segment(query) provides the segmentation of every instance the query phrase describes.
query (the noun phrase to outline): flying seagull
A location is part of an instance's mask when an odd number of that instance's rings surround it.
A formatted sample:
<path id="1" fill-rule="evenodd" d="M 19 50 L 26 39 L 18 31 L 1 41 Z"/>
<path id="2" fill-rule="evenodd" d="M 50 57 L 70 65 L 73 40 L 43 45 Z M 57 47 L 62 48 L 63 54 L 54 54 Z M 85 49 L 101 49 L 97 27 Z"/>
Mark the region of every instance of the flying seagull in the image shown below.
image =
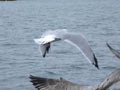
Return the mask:
<path id="1" fill-rule="evenodd" d="M 48 53 L 51 46 L 51 43 L 54 42 L 58 41 L 63 40 L 73 45 L 79 49 L 77 50 L 80 50 L 82 54 L 86 57 L 87 60 L 91 63 L 97 68 L 99 69 L 98 62 L 95 56 L 95 55 L 92 50 L 88 44 L 87 40 L 84 38 L 84 36 L 79 33 L 75 33 L 69 32 L 65 29 L 57 29 L 59 30 L 52 31 L 48 31 L 43 34 L 40 39 L 34 39 L 35 42 L 40 45 L 40 50 L 43 57 L 47 56 L 46 55 L 46 53 Z"/>
<path id="2" fill-rule="evenodd" d="M 35 87 L 36 88 L 38 89 L 36 90 L 112 90 L 110 87 L 116 83 L 120 81 L 120 69 L 119 69 L 115 71 L 107 77 L 101 82 L 95 85 L 91 86 L 85 86 L 76 84 L 72 82 L 66 80 L 62 78 L 58 79 L 54 79 L 48 78 L 38 77 L 30 75 L 29 79 L 30 78 L 32 83 Z"/>
<path id="3" fill-rule="evenodd" d="M 110 50 L 114 55 L 120 59 L 120 52 L 119 52 L 111 47 L 107 42 L 106 44 Z"/>

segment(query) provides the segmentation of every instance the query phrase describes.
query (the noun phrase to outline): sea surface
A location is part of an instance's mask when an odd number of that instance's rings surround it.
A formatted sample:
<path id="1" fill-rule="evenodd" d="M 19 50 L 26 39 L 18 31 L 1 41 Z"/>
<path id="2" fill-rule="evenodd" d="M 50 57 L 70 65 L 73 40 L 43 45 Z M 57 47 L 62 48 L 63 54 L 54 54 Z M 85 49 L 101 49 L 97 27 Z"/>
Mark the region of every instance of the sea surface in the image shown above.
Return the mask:
<path id="1" fill-rule="evenodd" d="M 113 55 L 107 47 L 105 43 L 108 43 L 117 50 L 120 50 L 120 0 L 19 0 L 17 1 L 1 1 L 0 4 L 0 90 L 36 90 L 32 85 L 29 78 L 29 75 L 33 75 L 42 77 L 57 78 L 62 77 L 68 80 L 81 85 L 95 85 L 101 81 L 107 76 L 118 68 L 120 68 L 120 60 Z M 55 30 L 57 29 L 68 29 L 68 31 L 74 32 L 81 33 L 85 36 L 94 52 L 98 60 L 99 64 L 100 70 L 98 70 L 86 60 L 82 54 L 73 46 L 63 41 L 57 42 L 52 44 L 50 52 L 44 59 L 40 54 L 39 47 L 32 39 L 39 38 L 42 34 L 42 33 L 48 30 Z M 112 87 L 116 90 L 120 90 L 120 83 L 115 85 Z"/>

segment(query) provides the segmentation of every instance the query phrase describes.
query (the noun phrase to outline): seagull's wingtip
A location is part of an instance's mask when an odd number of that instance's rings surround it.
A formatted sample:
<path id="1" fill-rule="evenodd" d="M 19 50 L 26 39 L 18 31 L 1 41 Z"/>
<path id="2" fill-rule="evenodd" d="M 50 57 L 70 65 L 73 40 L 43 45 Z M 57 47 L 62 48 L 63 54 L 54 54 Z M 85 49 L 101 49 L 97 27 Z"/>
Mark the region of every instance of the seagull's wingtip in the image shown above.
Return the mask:
<path id="1" fill-rule="evenodd" d="M 33 76 L 34 75 L 29 75 L 30 80 Z"/>
<path id="2" fill-rule="evenodd" d="M 109 44 L 107 42 L 106 45 L 110 48 L 111 48 Z"/>
<path id="3" fill-rule="evenodd" d="M 100 69 L 98 65 L 96 63 L 95 67 L 99 70 Z"/>
<path id="4" fill-rule="evenodd" d="M 98 63 L 93 63 L 94 66 L 99 70 L 100 69 Z"/>
<path id="5" fill-rule="evenodd" d="M 94 58 L 94 62 L 93 64 L 98 70 L 99 68 L 99 67 L 97 59 L 95 56 L 95 54 L 93 54 Z"/>
<path id="6" fill-rule="evenodd" d="M 107 42 L 106 45 L 109 45 Z"/>
<path id="7" fill-rule="evenodd" d="M 42 55 L 44 59 L 46 55 L 45 53 L 44 55 Z"/>

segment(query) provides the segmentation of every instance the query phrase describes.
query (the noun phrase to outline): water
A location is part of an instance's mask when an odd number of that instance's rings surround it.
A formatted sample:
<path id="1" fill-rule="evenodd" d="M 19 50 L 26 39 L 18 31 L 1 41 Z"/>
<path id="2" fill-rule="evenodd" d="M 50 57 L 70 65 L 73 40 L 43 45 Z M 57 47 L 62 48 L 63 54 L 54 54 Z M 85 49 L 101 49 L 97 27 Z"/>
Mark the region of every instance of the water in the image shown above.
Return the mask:
<path id="1" fill-rule="evenodd" d="M 29 81 L 29 74 L 38 76 L 45 77 L 57 78 L 62 77 L 73 82 L 78 83 L 84 85 L 94 85 L 102 80 L 113 71 L 120 67 L 120 62 L 109 50 L 106 46 L 106 42 L 110 43 L 111 46 L 119 50 L 120 50 L 120 19 L 119 21 L 120 13 L 120 1 L 118 0 L 61 0 L 20 0 L 22 1 L 4 2 L 0 2 L 0 90 L 36 90 Z M 52 30 L 57 29 L 62 29 L 65 28 L 74 32 L 80 32 L 85 35 L 97 57 L 99 62 L 100 70 L 97 70 L 94 66 L 90 65 L 77 49 L 70 45 L 66 43 L 61 41 L 62 42 L 52 44 L 51 52 L 45 59 L 41 57 L 40 53 L 38 49 L 38 45 L 34 43 L 33 39 L 40 37 L 43 32 L 50 29 Z M 119 84 L 117 84 L 113 87 L 117 90 L 120 90 Z"/>

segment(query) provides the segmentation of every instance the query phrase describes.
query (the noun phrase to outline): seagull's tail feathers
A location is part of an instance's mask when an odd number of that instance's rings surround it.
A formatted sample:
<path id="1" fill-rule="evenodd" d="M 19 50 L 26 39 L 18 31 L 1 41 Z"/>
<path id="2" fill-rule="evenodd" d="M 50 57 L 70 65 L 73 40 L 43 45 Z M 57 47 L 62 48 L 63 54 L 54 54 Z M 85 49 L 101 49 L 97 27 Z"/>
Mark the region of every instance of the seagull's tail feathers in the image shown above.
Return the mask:
<path id="1" fill-rule="evenodd" d="M 41 43 L 42 45 L 41 39 L 33 39 L 35 42 L 36 43 L 40 45 Z"/>

